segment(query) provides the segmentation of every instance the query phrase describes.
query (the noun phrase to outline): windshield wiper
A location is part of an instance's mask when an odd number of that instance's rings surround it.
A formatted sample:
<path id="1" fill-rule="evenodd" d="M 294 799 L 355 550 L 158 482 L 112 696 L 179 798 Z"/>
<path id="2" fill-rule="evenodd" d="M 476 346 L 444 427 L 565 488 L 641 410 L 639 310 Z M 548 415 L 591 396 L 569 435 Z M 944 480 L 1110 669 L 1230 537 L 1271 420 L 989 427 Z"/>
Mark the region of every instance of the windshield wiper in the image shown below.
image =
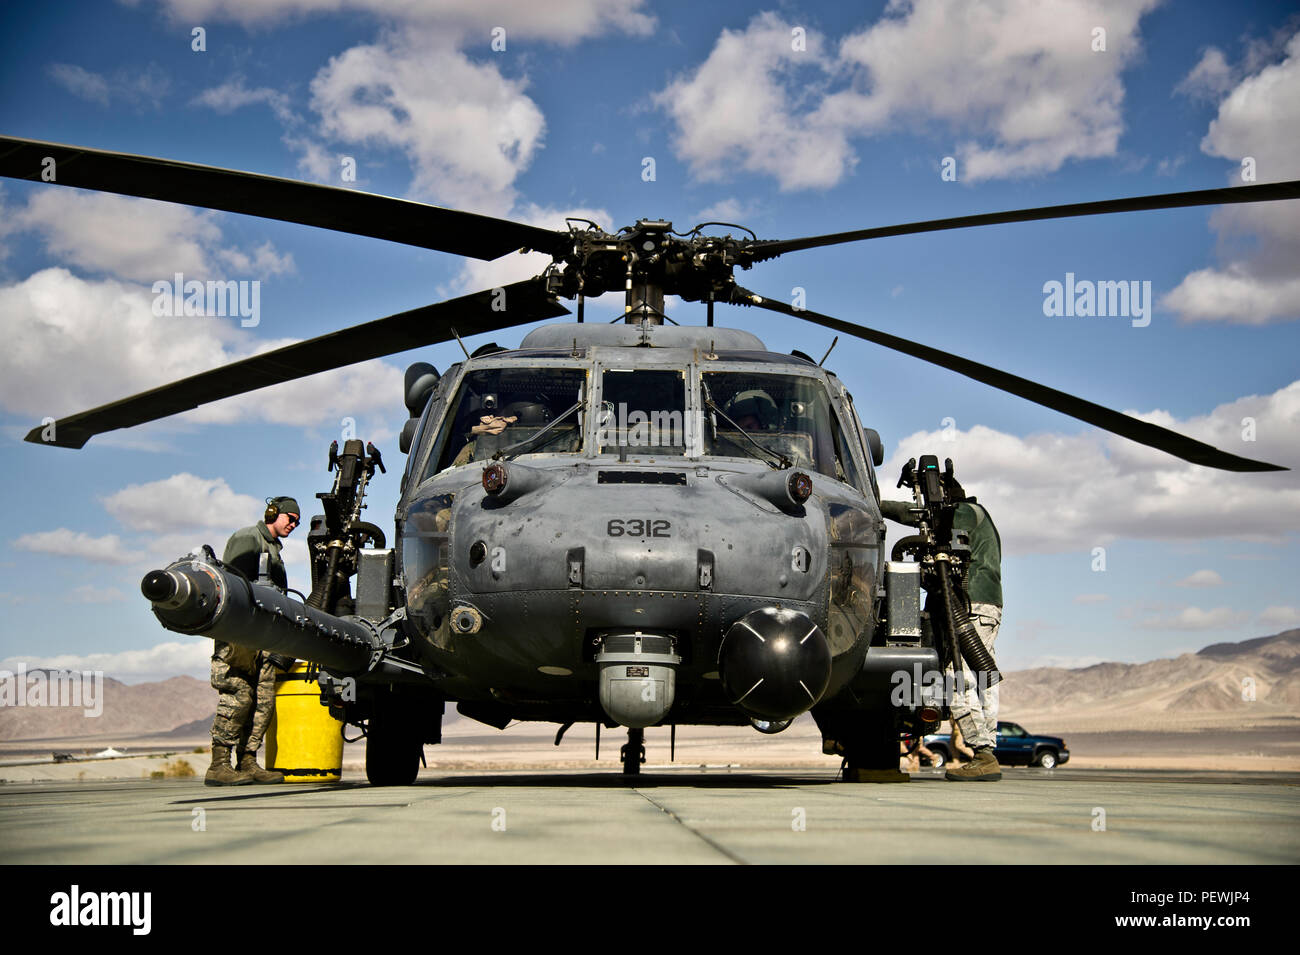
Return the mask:
<path id="1" fill-rule="evenodd" d="M 576 403 L 561 414 L 532 436 L 498 451 L 492 456 L 493 460 L 508 459 L 508 456 L 516 455 L 543 437 L 565 419 L 578 410 L 584 407 L 586 403 L 585 399 L 580 398 Z"/>
<path id="2" fill-rule="evenodd" d="M 765 447 L 760 444 L 724 412 L 713 400 L 705 383 L 703 387 L 705 403 L 707 407 L 713 410 L 750 442 L 757 450 L 776 459 L 776 462 L 770 461 L 764 461 L 775 469 L 782 470 L 792 467 L 792 462 L 782 454 Z M 725 436 L 723 438 L 734 446 L 743 450 L 748 450 L 745 446 Z"/>

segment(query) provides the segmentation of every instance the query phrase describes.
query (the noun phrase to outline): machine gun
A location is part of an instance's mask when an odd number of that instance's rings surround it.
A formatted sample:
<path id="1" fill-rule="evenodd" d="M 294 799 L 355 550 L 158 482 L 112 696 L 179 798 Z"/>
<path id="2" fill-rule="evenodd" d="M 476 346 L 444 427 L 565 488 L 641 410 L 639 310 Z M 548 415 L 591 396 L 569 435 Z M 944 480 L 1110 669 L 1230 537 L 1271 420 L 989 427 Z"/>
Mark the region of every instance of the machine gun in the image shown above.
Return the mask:
<path id="1" fill-rule="evenodd" d="M 361 520 L 366 488 L 376 469 L 384 471 L 381 455 L 372 444 L 348 439 L 341 455 L 336 441 L 329 448 L 329 471 L 335 474 L 332 490 L 317 494 L 326 513 L 312 517 L 308 541 L 313 581 L 312 594 L 301 603 L 270 583 L 264 572 L 255 580 L 219 561 L 210 546 L 145 575 L 140 586 L 162 626 L 179 633 L 198 635 L 269 653 L 285 661 L 284 669 L 296 658 L 312 662 L 340 676 L 321 673 L 322 699 L 346 684 L 341 675 L 386 686 L 398 682 L 428 683 L 424 669 L 391 653 L 407 643 L 401 627 L 405 612 L 392 613 L 391 551 L 385 551 L 385 534 L 375 525 Z M 351 596 L 350 579 L 359 574 L 357 600 Z"/>
<path id="2" fill-rule="evenodd" d="M 993 686 L 1003 679 L 992 656 L 984 645 L 970 618 L 966 582 L 970 568 L 970 548 L 967 534 L 953 529 L 953 518 L 959 501 L 952 499 L 947 490 L 953 485 L 953 462 L 946 458 L 944 472 L 940 472 L 936 455 L 922 455 L 918 466 L 916 458 L 904 464 L 897 487 L 910 487 L 916 505 L 910 511 L 916 522 L 918 533 L 899 540 L 892 549 L 891 560 L 900 561 L 909 554 L 920 565 L 922 586 L 931 597 L 931 624 L 939 638 L 945 664 L 951 664 L 956 674 L 960 675 L 963 659 L 986 688 Z"/>
<path id="3" fill-rule="evenodd" d="M 350 579 L 357 574 L 362 548 L 385 548 L 385 536 L 378 526 L 361 520 L 366 487 L 376 468 L 386 473 L 379 451 L 370 443 L 363 445 L 360 440 L 346 440 L 341 455 L 336 440 L 329 447 L 328 470 L 335 475 L 332 491 L 317 493 L 325 513 L 312 518 L 308 539 L 312 578 L 312 591 L 306 602 L 307 606 L 333 614 L 348 615 L 356 609 L 350 590 Z"/>

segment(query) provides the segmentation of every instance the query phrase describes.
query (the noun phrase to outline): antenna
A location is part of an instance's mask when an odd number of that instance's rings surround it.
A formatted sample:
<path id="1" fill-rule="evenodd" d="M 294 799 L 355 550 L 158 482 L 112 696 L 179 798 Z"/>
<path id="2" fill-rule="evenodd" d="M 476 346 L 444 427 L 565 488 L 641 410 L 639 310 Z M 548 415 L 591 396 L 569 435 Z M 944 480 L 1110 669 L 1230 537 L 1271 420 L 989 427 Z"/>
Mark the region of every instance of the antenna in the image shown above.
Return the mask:
<path id="1" fill-rule="evenodd" d="M 818 362 L 818 367 L 822 366 L 829 356 L 831 352 L 837 344 L 839 336 L 835 336 L 830 346 L 820 362 Z"/>
<path id="2" fill-rule="evenodd" d="M 450 328 L 453 335 L 462 349 L 467 359 L 471 358 L 470 354 L 464 344 L 454 327 Z"/>

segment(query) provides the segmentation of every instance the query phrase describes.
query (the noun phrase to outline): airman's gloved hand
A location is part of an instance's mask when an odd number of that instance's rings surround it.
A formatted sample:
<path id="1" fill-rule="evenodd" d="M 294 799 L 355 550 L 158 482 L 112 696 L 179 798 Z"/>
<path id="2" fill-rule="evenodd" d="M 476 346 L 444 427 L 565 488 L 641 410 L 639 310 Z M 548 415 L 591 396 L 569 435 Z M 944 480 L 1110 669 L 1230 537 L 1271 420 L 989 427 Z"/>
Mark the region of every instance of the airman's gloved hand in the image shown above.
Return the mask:
<path id="1" fill-rule="evenodd" d="M 517 416 L 502 417 L 498 416 L 486 415 L 481 417 L 481 424 L 471 427 L 471 433 L 476 434 L 485 433 L 495 435 L 501 434 L 508 426 L 518 420 Z"/>

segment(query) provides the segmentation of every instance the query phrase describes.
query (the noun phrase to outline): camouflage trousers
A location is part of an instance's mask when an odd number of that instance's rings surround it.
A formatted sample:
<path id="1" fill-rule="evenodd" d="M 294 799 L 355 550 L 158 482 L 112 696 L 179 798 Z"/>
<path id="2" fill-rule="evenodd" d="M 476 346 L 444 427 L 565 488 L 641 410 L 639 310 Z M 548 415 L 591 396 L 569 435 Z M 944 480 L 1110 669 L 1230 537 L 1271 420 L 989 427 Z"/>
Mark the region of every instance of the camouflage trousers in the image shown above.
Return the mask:
<path id="1" fill-rule="evenodd" d="M 951 708 L 952 720 L 959 725 L 967 745 L 975 749 L 995 746 L 1000 685 L 983 688 L 982 697 L 974 674 L 964 666 L 963 675 L 965 683 L 964 692 L 955 687 Z M 994 651 L 994 645 L 1000 626 L 1002 609 L 993 604 L 973 603 L 970 616 L 978 634 L 991 655 Z"/>
<path id="2" fill-rule="evenodd" d="M 213 744 L 231 746 L 238 752 L 255 753 L 262 743 L 274 710 L 276 668 L 269 661 L 266 654 L 256 653 L 249 665 L 248 658 L 253 652 L 216 640 L 216 648 L 211 659 L 211 684 L 219 693 L 216 716 L 212 728 Z"/>

